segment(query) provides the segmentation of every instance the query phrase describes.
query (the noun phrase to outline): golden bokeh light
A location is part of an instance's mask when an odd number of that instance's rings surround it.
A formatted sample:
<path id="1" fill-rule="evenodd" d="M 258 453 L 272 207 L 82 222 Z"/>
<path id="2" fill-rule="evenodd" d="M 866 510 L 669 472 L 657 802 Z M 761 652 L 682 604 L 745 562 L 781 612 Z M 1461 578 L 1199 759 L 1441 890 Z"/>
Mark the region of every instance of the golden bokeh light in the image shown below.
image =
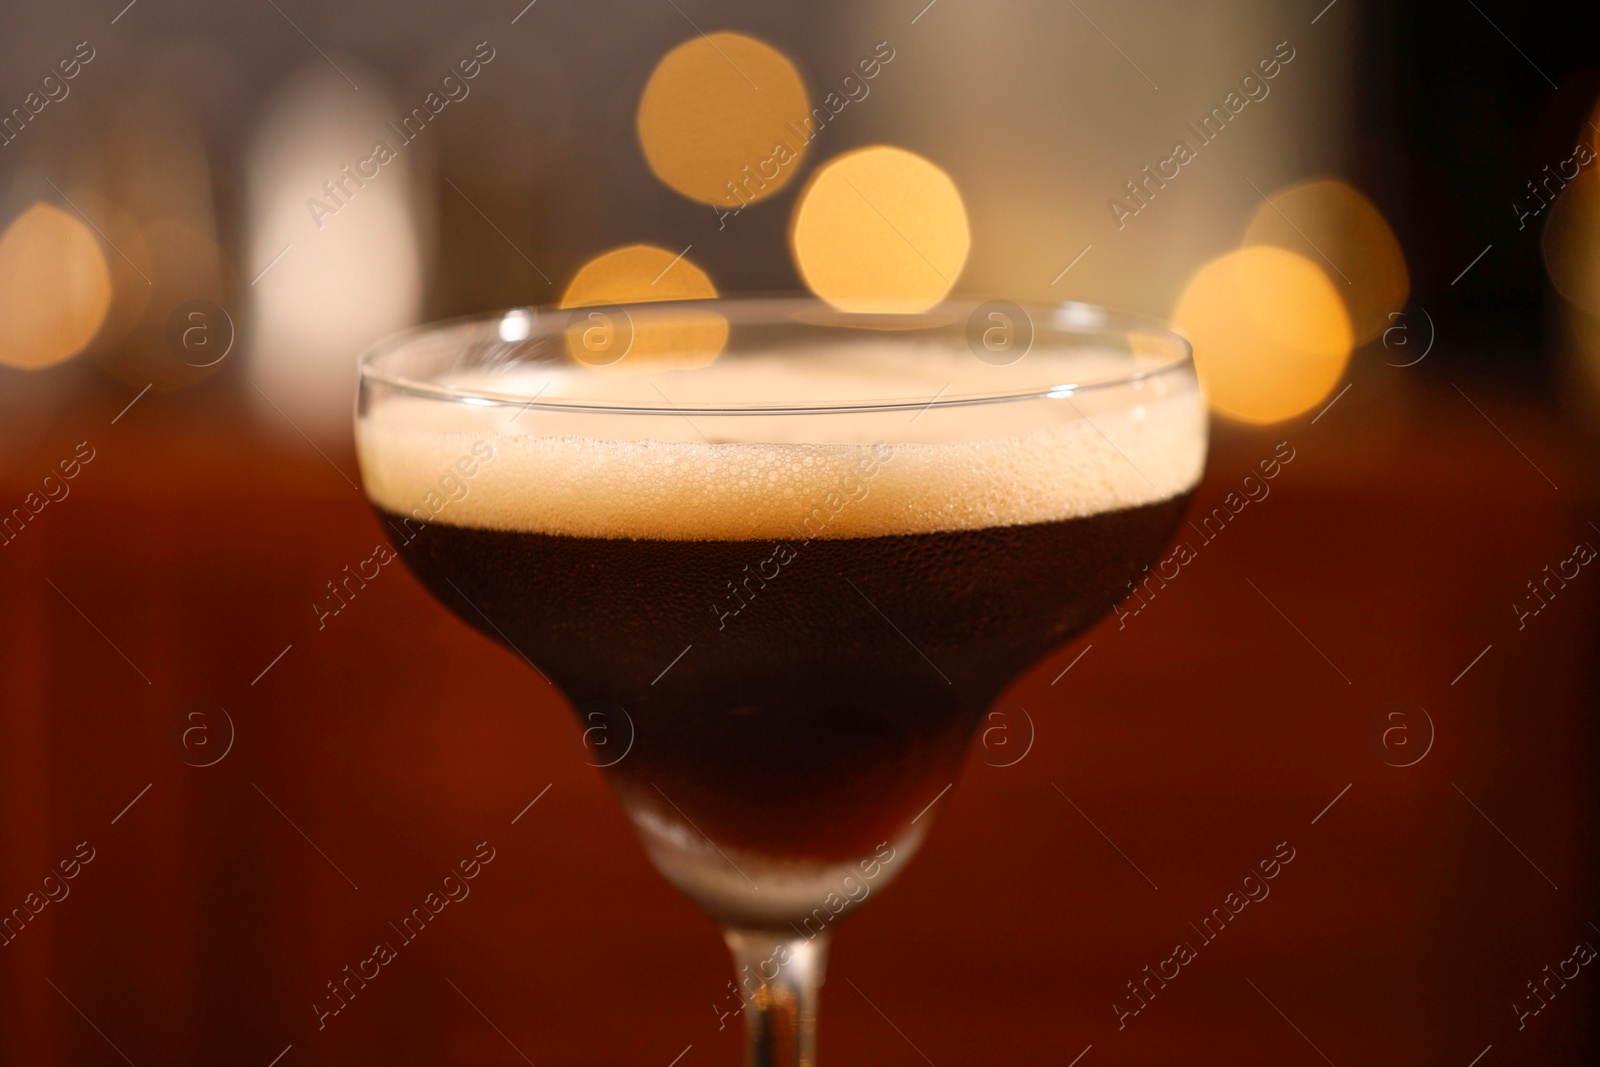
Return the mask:
<path id="1" fill-rule="evenodd" d="M 705 366 L 714 360 L 727 342 L 728 324 L 724 316 L 709 310 L 684 308 L 634 318 L 603 309 L 588 316 L 574 316 L 564 332 L 569 357 L 600 372 L 615 375 L 629 375 Z M 683 256 L 652 245 L 636 244 L 602 253 L 580 268 L 561 297 L 559 308 L 573 309 L 671 301 L 713 299 L 719 294 L 707 274 Z"/>
<path id="2" fill-rule="evenodd" d="M 1350 319 L 1334 282 L 1311 260 L 1274 246 L 1252 245 L 1226 254 L 1205 265 L 1188 283 L 1171 318 L 1194 345 L 1197 369 L 1213 410 L 1240 421 L 1263 424 L 1290 418 L 1312 408 L 1326 397 L 1343 375 L 1354 339 Z"/>
<path id="3" fill-rule="evenodd" d="M 111 304 L 112 288 L 108 267 L 94 232 L 78 218 L 54 206 L 37 202 L 12 221 L 0 237 L 0 363 L 21 369 L 40 369 L 67 360 L 87 346 L 97 332 Z"/>
<path id="4" fill-rule="evenodd" d="M 1389 224 L 1371 201 L 1349 184 L 1332 178 L 1306 182 L 1275 193 L 1256 211 L 1245 233 L 1244 245 L 1273 245 L 1307 258 L 1327 273 L 1348 310 L 1357 343 L 1372 340 L 1394 323 L 1390 316 L 1403 308 L 1409 295 L 1409 278 L 1404 256 Z"/>
<path id="5" fill-rule="evenodd" d="M 656 67 L 644 89 L 637 112 L 637 130 L 648 165 L 663 182 L 687 198 L 735 209 L 775 193 L 794 176 L 807 142 L 808 104 L 804 84 L 790 60 L 768 45 L 741 34 L 722 32 L 690 39 L 667 53 Z"/>
<path id="6" fill-rule="evenodd" d="M 914 153 L 890 146 L 872 146 L 841 155 L 817 170 L 798 200 L 791 225 L 790 241 L 797 268 L 811 291 L 837 309 L 857 313 L 916 313 L 926 310 L 947 296 L 959 277 L 971 246 L 966 209 L 954 181 L 939 167 Z"/>
<path id="7" fill-rule="evenodd" d="M 1594 179 L 1585 179 L 1570 183 L 1548 209 L 1541 239 L 1541 248 L 1547 272 L 1553 285 L 1565 300 L 1592 315 L 1600 316 L 1600 192 Z"/>

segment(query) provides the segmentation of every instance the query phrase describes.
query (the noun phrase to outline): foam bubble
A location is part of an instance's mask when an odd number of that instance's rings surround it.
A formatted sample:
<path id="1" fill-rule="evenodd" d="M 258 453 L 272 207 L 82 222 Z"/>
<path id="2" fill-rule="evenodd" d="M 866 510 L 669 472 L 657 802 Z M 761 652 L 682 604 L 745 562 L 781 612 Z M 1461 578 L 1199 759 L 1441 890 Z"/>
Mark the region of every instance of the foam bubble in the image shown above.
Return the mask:
<path id="1" fill-rule="evenodd" d="M 1203 470 L 1206 435 L 1205 403 L 1188 375 L 1162 375 L 1132 386 L 1078 391 L 1059 389 L 1054 397 L 980 405 L 822 415 L 614 414 L 447 402 L 393 394 L 373 398 L 357 424 L 357 445 L 367 494 L 383 510 L 461 526 L 609 538 L 707 540 L 870 536 L 958 530 L 1054 521 L 1165 500 L 1193 487 Z M 800 403 L 872 396 L 954 396 L 995 387 L 995 372 L 963 353 L 927 352 L 908 342 L 826 353 L 821 359 L 799 360 L 792 355 L 724 358 L 714 371 L 667 373 L 648 379 L 601 379 L 564 367 L 520 366 L 510 373 L 456 375 L 442 384 L 552 398 L 652 404 L 666 411 L 755 397 Z M 1029 382 L 1013 369 L 1006 388 L 1051 388 L 1048 382 L 1081 382 L 1126 368 L 1112 357 L 1074 352 L 1028 356 Z"/>

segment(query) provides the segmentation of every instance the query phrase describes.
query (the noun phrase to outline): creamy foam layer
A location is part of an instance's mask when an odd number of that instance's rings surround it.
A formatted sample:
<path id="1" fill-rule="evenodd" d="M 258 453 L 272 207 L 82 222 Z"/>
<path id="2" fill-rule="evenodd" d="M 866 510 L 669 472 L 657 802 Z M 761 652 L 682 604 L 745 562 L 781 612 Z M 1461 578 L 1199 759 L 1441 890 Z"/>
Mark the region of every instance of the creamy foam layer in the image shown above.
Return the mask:
<path id="1" fill-rule="evenodd" d="M 481 528 L 609 538 L 708 540 L 870 536 L 960 530 L 1061 520 L 1166 500 L 1194 486 L 1203 470 L 1206 435 L 1205 403 L 1189 376 L 1165 375 L 1130 387 L 1069 391 L 1048 399 L 860 414 L 722 416 L 710 414 L 621 415 L 451 403 L 393 394 L 374 399 L 357 424 L 357 445 L 367 494 L 378 507 L 426 521 Z M 866 346 L 815 354 L 723 357 L 713 370 L 661 373 L 645 378 L 601 378 L 578 368 L 528 366 L 458 375 L 440 384 L 540 398 L 653 404 L 668 410 L 755 398 L 792 403 L 869 398 L 954 396 L 997 389 L 1028 391 L 1107 377 L 1126 369 L 1125 356 L 1036 352 L 1012 368 L 989 368 L 967 353 L 877 340 Z"/>

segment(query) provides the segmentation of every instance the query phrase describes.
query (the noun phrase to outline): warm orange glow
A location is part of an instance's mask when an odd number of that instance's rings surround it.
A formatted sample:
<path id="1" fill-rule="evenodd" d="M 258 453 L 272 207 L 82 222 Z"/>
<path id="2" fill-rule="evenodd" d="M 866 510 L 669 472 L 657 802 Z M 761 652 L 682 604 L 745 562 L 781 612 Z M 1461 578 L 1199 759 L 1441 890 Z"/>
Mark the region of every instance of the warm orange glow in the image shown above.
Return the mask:
<path id="1" fill-rule="evenodd" d="M 46 203 L 35 203 L 14 220 L 0 236 L 0 363 L 23 369 L 39 369 L 59 363 L 78 353 L 94 338 L 110 306 L 112 290 L 107 263 L 93 231 L 75 216 Z"/>
<path id="2" fill-rule="evenodd" d="M 1205 265 L 1187 285 L 1171 317 L 1194 344 L 1197 369 L 1214 411 L 1245 422 L 1272 423 L 1303 413 L 1323 400 L 1343 375 L 1354 339 L 1349 317 L 1333 281 L 1311 260 L 1279 248 L 1257 245 L 1231 252 Z"/>
<path id="3" fill-rule="evenodd" d="M 1245 232 L 1245 245 L 1273 245 L 1314 262 L 1325 273 L 1346 306 L 1357 343 L 1370 341 L 1395 323 L 1389 315 L 1403 308 L 1412 288 L 1399 242 L 1376 206 L 1348 183 L 1332 179 L 1318 179 L 1280 190 L 1259 207 Z"/>
<path id="4" fill-rule="evenodd" d="M 1403 309 L 1409 294 L 1409 279 L 1405 259 L 1394 233 L 1378 209 L 1360 192 L 1344 181 L 1329 179 L 1306 182 L 1275 193 L 1257 209 L 1242 243 L 1277 246 L 1311 260 L 1326 273 L 1348 309 L 1357 344 L 1371 340 L 1393 324 L 1390 315 Z"/>
<path id="5" fill-rule="evenodd" d="M 656 246 L 637 244 L 612 250 L 595 257 L 581 267 L 562 295 L 560 306 L 564 308 L 610 303 L 625 303 L 716 298 L 717 292 L 709 277 L 688 259 Z"/>
<path id="6" fill-rule="evenodd" d="M 733 209 L 773 194 L 793 177 L 805 149 L 808 106 L 804 85 L 790 60 L 769 46 L 748 36 L 726 32 L 694 37 L 670 51 L 658 64 L 641 95 L 636 127 L 646 159 L 658 178 L 685 197 Z"/>
<path id="7" fill-rule="evenodd" d="M 1595 180 L 1585 177 L 1571 183 L 1548 209 L 1541 241 L 1542 253 L 1551 282 L 1564 299 L 1592 315 L 1600 315 L 1600 191 Z"/>
<path id="8" fill-rule="evenodd" d="M 899 148 L 875 145 L 839 156 L 818 170 L 800 197 L 791 225 L 790 244 L 798 268 L 811 292 L 842 311 L 864 313 L 917 313 L 944 299 L 958 279 L 970 249 L 970 235 L 965 208 L 955 182 L 941 169 L 922 157 Z"/>
<path id="9" fill-rule="evenodd" d="M 703 366 L 715 360 L 729 336 L 726 318 L 712 311 L 684 309 L 630 321 L 611 313 L 596 313 L 599 317 L 575 319 L 566 329 L 566 344 L 570 357 L 604 373 L 626 375 Z M 612 250 L 590 260 L 576 274 L 559 300 L 561 309 L 714 298 L 719 294 L 707 274 L 684 257 L 655 246 L 640 244 Z"/>

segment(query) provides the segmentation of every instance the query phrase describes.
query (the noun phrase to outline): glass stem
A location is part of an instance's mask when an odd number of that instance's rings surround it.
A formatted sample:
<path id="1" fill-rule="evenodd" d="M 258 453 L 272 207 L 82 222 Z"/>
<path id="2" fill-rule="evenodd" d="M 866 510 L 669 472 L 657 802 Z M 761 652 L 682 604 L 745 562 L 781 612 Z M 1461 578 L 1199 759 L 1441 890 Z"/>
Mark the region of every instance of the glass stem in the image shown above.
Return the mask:
<path id="1" fill-rule="evenodd" d="M 736 968 L 736 983 L 745 1020 L 747 1067 L 812 1067 L 815 1063 L 815 1037 L 819 991 L 823 983 L 829 934 L 822 932 L 811 938 L 784 936 L 765 932 L 729 929 L 724 931 Z"/>

